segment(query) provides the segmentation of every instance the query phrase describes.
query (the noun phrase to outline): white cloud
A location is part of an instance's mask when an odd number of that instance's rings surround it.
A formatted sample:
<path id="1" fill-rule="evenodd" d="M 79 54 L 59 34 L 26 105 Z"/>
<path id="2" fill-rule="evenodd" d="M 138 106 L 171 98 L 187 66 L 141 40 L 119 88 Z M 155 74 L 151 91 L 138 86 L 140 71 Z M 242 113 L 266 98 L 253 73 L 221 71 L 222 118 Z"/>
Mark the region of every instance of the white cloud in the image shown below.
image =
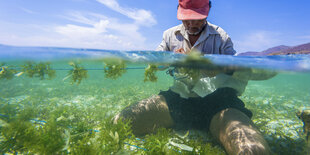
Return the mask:
<path id="1" fill-rule="evenodd" d="M 55 28 L 55 31 L 59 33 L 68 37 L 80 38 L 90 36 L 104 34 L 102 33 L 106 32 L 106 28 L 109 23 L 109 21 L 105 20 L 100 20 L 99 22 L 94 24 L 93 27 L 89 27 L 73 25 L 69 24 L 65 26 L 59 26 Z"/>
<path id="2" fill-rule="evenodd" d="M 124 8 L 120 6 L 116 0 L 96 0 L 99 2 L 105 5 L 111 9 L 120 13 L 136 21 L 136 23 L 141 24 L 139 25 L 151 26 L 157 23 L 157 22 L 150 11 L 149 11 L 142 9 Z"/>
<path id="3" fill-rule="evenodd" d="M 73 21 L 78 22 L 82 24 L 86 24 L 88 26 L 81 26 L 69 24 L 64 26 L 59 26 L 55 28 L 56 32 L 75 42 L 79 42 L 79 45 L 83 45 L 88 47 L 90 45 L 94 46 L 92 48 L 96 47 L 108 49 L 122 49 L 126 50 L 141 49 L 146 49 L 150 48 L 145 43 L 146 38 L 139 32 L 139 25 L 135 23 L 120 23 L 117 19 L 109 18 L 103 15 L 91 13 L 83 13 L 85 14 L 74 12 L 76 13 L 70 13 L 71 16 L 66 18 Z"/>
<path id="4" fill-rule="evenodd" d="M 123 14 L 135 21 L 125 23 L 119 19 L 112 18 L 101 14 L 90 12 L 82 12 L 72 11 L 65 15 L 59 16 L 70 21 L 70 24 L 58 25 L 53 25 L 49 26 L 45 25 L 23 25 L 23 28 L 17 23 L 10 23 L 5 26 L 1 25 L 1 20 L 0 23 L 0 43 L 12 45 L 33 46 L 57 46 L 66 47 L 89 48 L 109 49 L 120 50 L 139 50 L 154 49 L 153 44 L 146 43 L 146 37 L 143 36 L 139 30 L 141 26 L 149 26 L 154 25 L 156 21 L 151 14 L 151 12 L 141 9 L 122 8 L 116 1 L 103 1 L 101 2 L 109 7 L 114 7 L 119 13 Z M 22 35 L 18 32 L 24 32 Z M 27 31 L 23 30 L 27 27 Z"/>
<path id="5" fill-rule="evenodd" d="M 20 8 L 21 10 L 29 14 L 36 14 L 36 12 L 32 11 L 32 10 L 21 7 Z"/>
<path id="6" fill-rule="evenodd" d="M 85 24 L 90 25 L 92 25 L 96 23 L 97 17 L 96 20 L 94 19 L 91 18 L 93 17 L 86 16 L 88 15 L 84 13 L 83 15 L 81 12 L 74 11 L 70 11 L 72 12 L 68 12 L 66 16 L 63 15 L 59 17 L 63 18 L 76 22 Z M 102 19 L 106 19 L 105 15 L 104 17 L 100 18 Z"/>
<path id="7" fill-rule="evenodd" d="M 276 32 L 264 31 L 256 31 L 245 36 L 240 40 L 235 40 L 234 42 L 235 46 L 234 46 L 238 53 L 250 51 L 255 51 L 259 52 L 275 46 L 282 45 L 281 42 L 281 34 Z"/>

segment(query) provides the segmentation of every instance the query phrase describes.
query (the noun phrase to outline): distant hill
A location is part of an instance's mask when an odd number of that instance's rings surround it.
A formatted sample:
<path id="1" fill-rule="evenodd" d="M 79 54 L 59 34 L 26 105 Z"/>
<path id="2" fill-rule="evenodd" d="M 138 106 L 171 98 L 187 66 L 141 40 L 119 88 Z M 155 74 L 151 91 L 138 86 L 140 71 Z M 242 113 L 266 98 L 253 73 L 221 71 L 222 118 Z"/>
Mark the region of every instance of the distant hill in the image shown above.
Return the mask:
<path id="1" fill-rule="evenodd" d="M 238 54 L 240 56 L 256 56 L 273 55 L 281 55 L 298 54 L 310 54 L 310 43 L 308 43 L 304 44 L 295 46 L 288 46 L 282 45 L 270 48 L 266 50 L 259 52 L 255 52 L 251 51 Z"/>
<path id="2" fill-rule="evenodd" d="M 275 52 L 285 50 L 291 48 L 290 46 L 281 45 L 279 46 L 273 47 L 268 49 L 264 51 L 261 52 L 264 53 L 266 55 L 268 55 Z"/>

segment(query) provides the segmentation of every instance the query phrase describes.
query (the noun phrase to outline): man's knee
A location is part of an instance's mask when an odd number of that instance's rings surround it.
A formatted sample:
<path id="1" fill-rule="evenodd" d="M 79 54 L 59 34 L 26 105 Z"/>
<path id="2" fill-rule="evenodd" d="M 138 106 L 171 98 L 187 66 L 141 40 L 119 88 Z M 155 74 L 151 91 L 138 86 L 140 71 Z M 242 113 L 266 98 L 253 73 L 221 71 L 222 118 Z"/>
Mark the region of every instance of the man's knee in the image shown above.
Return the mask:
<path id="1" fill-rule="evenodd" d="M 253 155 L 266 155 L 270 154 L 270 149 L 268 145 L 261 135 L 257 130 L 247 126 L 235 126 L 237 127 L 232 127 L 227 130 L 230 130 L 227 135 L 228 139 L 225 139 L 229 141 L 227 141 L 226 146 L 228 145 L 231 149 L 232 148 L 230 153 L 233 154 L 244 155 L 242 154 Z M 227 143 L 231 143 L 232 144 L 227 144 Z"/>
<path id="2" fill-rule="evenodd" d="M 156 95 L 154 95 L 149 98 L 139 101 L 138 103 L 132 104 L 129 106 L 125 108 L 118 114 L 114 117 L 115 122 L 121 118 L 128 119 L 135 119 L 140 116 L 144 115 L 148 115 L 148 113 L 152 113 L 163 112 L 169 111 L 169 110 L 164 98 L 162 96 Z"/>
<path id="3" fill-rule="evenodd" d="M 135 104 L 131 105 L 127 107 L 114 117 L 114 123 L 118 123 L 116 122 L 121 118 L 125 119 L 129 119 L 132 121 L 132 125 L 133 133 L 137 135 L 141 135 L 146 134 L 152 132 L 156 129 L 162 127 L 171 127 L 173 123 L 172 119 L 170 115 L 169 109 L 165 100 L 163 96 L 155 95 L 147 99 L 145 99 Z"/>
<path id="4" fill-rule="evenodd" d="M 256 128 L 251 120 L 244 114 L 240 111 L 236 109 L 228 108 L 216 114 L 212 119 L 210 127 L 210 130 L 214 137 L 224 146 L 226 151 L 230 154 L 270 154 L 270 150 L 268 145 L 261 134 Z"/>

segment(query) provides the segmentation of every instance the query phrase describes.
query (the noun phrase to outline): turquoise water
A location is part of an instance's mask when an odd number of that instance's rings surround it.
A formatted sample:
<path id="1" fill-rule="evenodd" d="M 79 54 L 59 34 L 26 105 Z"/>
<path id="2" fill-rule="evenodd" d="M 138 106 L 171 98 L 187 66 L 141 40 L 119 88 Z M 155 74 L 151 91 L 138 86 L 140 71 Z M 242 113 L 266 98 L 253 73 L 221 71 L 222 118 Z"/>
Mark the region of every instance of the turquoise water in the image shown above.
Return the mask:
<path id="1" fill-rule="evenodd" d="M 1 124 L 0 153 L 24 153 L 53 154 L 57 153 L 78 154 L 82 151 L 92 150 L 94 154 L 106 151 L 112 153 L 125 151 L 135 154 L 147 154 L 152 147 L 148 142 L 155 140 L 148 137 L 141 137 L 147 141 L 133 139 L 133 135 L 127 133 L 126 125 L 113 128 L 107 121 L 125 107 L 158 93 L 162 90 L 168 90 L 173 83 L 173 78 L 164 71 L 157 71 L 157 82 L 144 82 L 144 69 L 149 63 L 162 61 L 166 64 L 181 58 L 180 54 L 175 56 L 169 53 L 165 55 L 170 58 L 162 60 L 157 57 L 163 56 L 148 52 L 143 59 L 143 52 L 137 52 L 141 55 L 134 55 L 134 62 L 127 62 L 127 70 L 120 78 L 114 79 L 105 78 L 103 60 L 68 58 L 70 60 L 60 60 L 61 54 L 49 61 L 52 69 L 56 70 L 56 77 L 50 80 L 37 77 L 27 77 L 25 73 L 19 76 L 15 75 L 12 79 L 0 79 L 0 114 Z M 301 56 L 262 57 L 254 59 L 263 62 L 259 65 L 249 57 L 236 58 L 216 56 L 210 58 L 215 62 L 223 64 L 237 64 L 244 67 L 246 65 L 258 68 L 272 69 L 278 72 L 276 76 L 268 80 L 262 81 L 250 81 L 241 98 L 249 109 L 254 113 L 253 120 L 267 140 L 275 154 L 305 154 L 306 150 L 305 134 L 303 132 L 303 123 L 296 116 L 297 111 L 303 109 L 310 109 L 310 87 L 309 56 Z M 88 78 L 82 80 L 80 84 L 72 83 L 67 73 L 73 68 L 68 63 L 72 60 L 79 61 L 81 66 L 88 70 Z M 25 57 L 16 55 L 16 59 L 8 54 L 5 58 L 2 54 L 0 63 L 5 61 L 5 65 L 18 70 L 26 63 Z M 207 136 L 207 140 L 196 145 L 205 145 L 212 142 L 212 149 L 224 153 L 223 148 L 213 142 L 211 138 Z M 167 143 L 168 149 L 177 154 L 184 154 L 188 152 Z M 33 57 L 29 54 L 27 58 L 37 62 L 46 62 L 50 55 L 46 57 Z M 170 130 L 168 137 L 173 138 L 176 134 Z M 179 141 L 193 148 L 194 143 L 188 143 Z M 154 148 L 161 146 L 153 143 Z M 78 57 L 86 57 L 84 54 Z M 119 146 L 114 148 L 109 146 Z M 199 140 L 194 138 L 192 140 Z"/>

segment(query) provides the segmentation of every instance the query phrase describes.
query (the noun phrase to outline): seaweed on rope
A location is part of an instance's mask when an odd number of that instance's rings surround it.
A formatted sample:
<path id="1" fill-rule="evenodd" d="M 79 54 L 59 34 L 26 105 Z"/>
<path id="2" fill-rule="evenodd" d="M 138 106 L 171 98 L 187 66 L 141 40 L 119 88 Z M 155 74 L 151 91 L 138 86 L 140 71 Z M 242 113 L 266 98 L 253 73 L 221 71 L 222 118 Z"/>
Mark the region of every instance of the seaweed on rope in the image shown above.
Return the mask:
<path id="1" fill-rule="evenodd" d="M 69 65 L 73 67 L 72 69 L 54 68 L 51 67 L 51 63 L 47 62 L 41 62 L 36 64 L 36 63 L 29 61 L 24 64 L 19 67 L 21 68 L 15 67 L 16 69 L 12 69 L 13 67 L 5 66 L 3 63 L 0 67 L 0 79 L 11 79 L 15 77 L 18 77 L 24 74 L 28 77 L 32 78 L 37 77 L 41 80 L 48 79 L 52 79 L 56 77 L 56 70 L 69 70 L 67 76 L 63 80 L 71 79 L 71 84 L 77 83 L 75 84 L 79 85 L 82 80 L 88 78 L 88 70 L 103 70 L 104 72 L 105 78 L 107 78 L 115 80 L 120 77 L 124 75 L 129 69 L 145 69 L 144 76 L 144 82 L 149 81 L 156 82 L 158 78 L 156 74 L 160 67 L 154 64 L 150 64 L 146 67 L 127 67 L 125 60 L 115 58 L 103 59 L 104 65 L 103 69 L 88 69 L 81 66 L 80 63 L 74 62 L 69 62 Z"/>
<path id="2" fill-rule="evenodd" d="M 145 68 L 144 78 L 144 82 L 149 81 L 153 82 L 157 82 L 157 78 L 158 79 L 156 75 L 156 73 L 158 70 L 158 66 L 153 64 L 149 64 L 147 68 Z"/>
<path id="3" fill-rule="evenodd" d="M 2 65 L 1 63 L 0 70 L 0 79 L 12 79 L 17 72 L 15 69 L 10 69 L 10 68 L 9 66 L 5 66 L 4 62 Z"/>
<path id="4" fill-rule="evenodd" d="M 105 59 L 104 62 L 105 66 L 104 67 L 104 73 L 106 78 L 115 79 L 119 78 L 120 77 L 125 73 L 126 73 L 126 64 L 124 60 L 115 58 L 111 58 L 109 59 Z"/>
<path id="5" fill-rule="evenodd" d="M 75 84 L 79 85 L 80 84 L 82 80 L 88 78 L 88 74 L 87 73 L 88 71 L 83 67 L 79 66 L 79 64 L 74 62 L 70 62 L 69 65 L 73 67 L 73 69 L 68 71 L 68 74 L 66 78 L 65 79 L 69 77 L 71 77 L 71 84 L 77 83 Z"/>
<path id="6" fill-rule="evenodd" d="M 41 80 L 46 79 L 46 76 L 48 77 L 47 79 L 53 79 L 55 76 L 56 71 L 52 69 L 49 62 L 41 62 L 37 64 L 33 62 L 27 62 L 26 64 L 22 66 L 22 72 L 26 74 L 27 76 L 32 78 L 33 77 L 39 77 L 40 79 Z"/>

